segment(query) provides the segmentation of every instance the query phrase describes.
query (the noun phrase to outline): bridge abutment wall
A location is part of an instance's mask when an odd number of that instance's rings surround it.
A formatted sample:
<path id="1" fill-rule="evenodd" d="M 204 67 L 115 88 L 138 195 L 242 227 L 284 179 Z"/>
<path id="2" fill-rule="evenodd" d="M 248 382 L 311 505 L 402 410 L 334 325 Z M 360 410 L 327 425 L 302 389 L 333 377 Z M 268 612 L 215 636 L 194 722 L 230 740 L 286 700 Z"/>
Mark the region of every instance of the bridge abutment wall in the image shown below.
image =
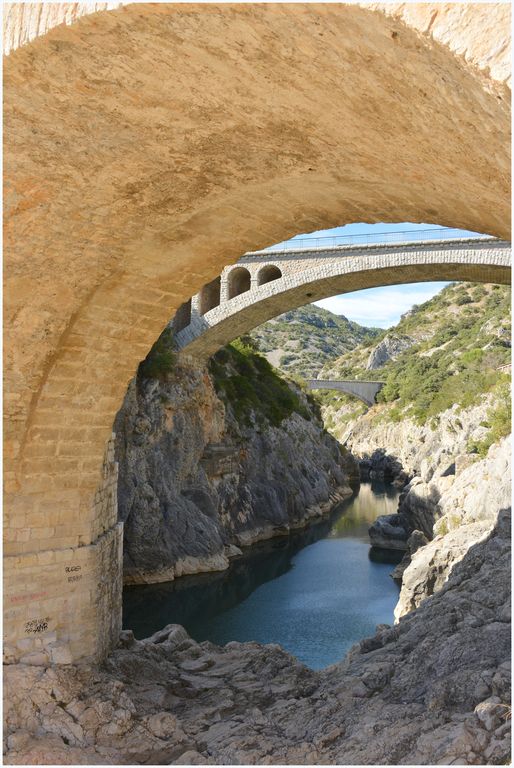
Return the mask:
<path id="1" fill-rule="evenodd" d="M 12 524 L 15 534 L 15 546 L 26 551 L 4 556 L 4 662 L 9 663 L 21 662 L 38 665 L 53 663 L 70 663 L 78 659 L 100 660 L 117 642 L 121 628 L 122 586 L 122 538 L 123 524 L 117 521 L 117 490 L 118 466 L 114 459 L 114 434 L 107 443 L 99 488 L 95 494 L 91 514 L 94 524 L 87 533 L 83 525 L 70 522 L 69 508 L 75 496 L 37 493 L 30 500 L 31 507 L 39 506 L 39 511 L 30 517 L 34 524 L 40 516 L 45 528 L 28 528 L 24 512 L 12 512 Z"/>

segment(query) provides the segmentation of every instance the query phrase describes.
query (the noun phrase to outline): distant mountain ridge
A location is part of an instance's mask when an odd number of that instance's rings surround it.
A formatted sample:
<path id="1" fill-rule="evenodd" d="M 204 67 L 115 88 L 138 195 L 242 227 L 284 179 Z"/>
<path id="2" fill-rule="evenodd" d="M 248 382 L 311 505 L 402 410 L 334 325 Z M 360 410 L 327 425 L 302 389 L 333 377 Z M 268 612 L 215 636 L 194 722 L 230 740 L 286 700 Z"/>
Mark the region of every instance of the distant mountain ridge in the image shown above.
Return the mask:
<path id="1" fill-rule="evenodd" d="M 295 374 L 307 379 L 317 377 L 323 366 L 335 360 L 364 342 L 372 341 L 382 333 L 382 329 L 365 327 L 342 316 L 313 305 L 308 305 L 301 308 L 289 311 L 265 323 L 252 331 L 250 335 L 257 344 L 261 352 L 271 364 L 289 374 Z"/>

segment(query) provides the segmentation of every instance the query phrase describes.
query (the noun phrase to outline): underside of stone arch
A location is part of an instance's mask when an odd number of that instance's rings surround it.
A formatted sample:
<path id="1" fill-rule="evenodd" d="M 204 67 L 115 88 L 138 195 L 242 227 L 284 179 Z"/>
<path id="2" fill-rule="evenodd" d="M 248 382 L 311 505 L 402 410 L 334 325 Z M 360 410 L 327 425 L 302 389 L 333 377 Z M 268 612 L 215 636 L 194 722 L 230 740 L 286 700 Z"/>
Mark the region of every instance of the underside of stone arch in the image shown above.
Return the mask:
<path id="1" fill-rule="evenodd" d="M 503 5 L 440 6 L 436 13 L 429 3 L 414 8 L 344 5 L 184 5 L 142 3 L 88 15 L 52 29 L 10 53 L 4 63 L 5 265 L 5 343 L 6 637 L 13 661 L 46 645 L 57 659 L 102 656 L 114 640 L 119 624 L 119 569 L 109 567 L 119 552 L 120 533 L 116 527 L 115 474 L 110 451 L 102 461 L 114 416 L 138 363 L 178 307 L 246 251 L 261 248 L 295 234 L 356 221 L 423 221 L 510 237 L 508 59 L 509 8 Z"/>

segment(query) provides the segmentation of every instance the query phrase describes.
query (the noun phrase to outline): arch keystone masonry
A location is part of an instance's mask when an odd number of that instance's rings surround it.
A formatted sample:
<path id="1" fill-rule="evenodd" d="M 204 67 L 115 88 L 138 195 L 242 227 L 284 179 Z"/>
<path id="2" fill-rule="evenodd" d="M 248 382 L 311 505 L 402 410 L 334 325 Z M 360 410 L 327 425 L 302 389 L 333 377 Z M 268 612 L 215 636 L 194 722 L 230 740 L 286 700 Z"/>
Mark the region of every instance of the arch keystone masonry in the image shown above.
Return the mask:
<path id="1" fill-rule="evenodd" d="M 247 251 L 259 249 L 297 234 L 357 221 L 425 221 L 510 238 L 508 40 L 509 4 L 440 4 L 401 5 L 363 7 L 341 4 L 187 4 L 137 3 L 78 17 L 85 4 L 9 5 L 4 80 L 5 229 L 4 233 L 5 421 L 5 647 L 9 662 L 101 658 L 115 641 L 120 622 L 120 530 L 116 522 L 116 468 L 111 448 L 105 453 L 115 414 L 138 364 L 178 307 Z M 258 288 L 272 293 L 283 277 Z"/>

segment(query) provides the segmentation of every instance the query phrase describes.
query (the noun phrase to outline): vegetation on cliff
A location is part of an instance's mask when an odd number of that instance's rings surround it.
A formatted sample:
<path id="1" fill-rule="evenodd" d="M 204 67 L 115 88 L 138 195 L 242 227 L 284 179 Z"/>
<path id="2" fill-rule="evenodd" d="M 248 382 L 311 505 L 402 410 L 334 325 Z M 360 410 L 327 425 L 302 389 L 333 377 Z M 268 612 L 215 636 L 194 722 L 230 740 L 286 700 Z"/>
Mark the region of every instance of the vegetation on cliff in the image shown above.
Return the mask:
<path id="1" fill-rule="evenodd" d="M 299 384 L 291 378 L 287 378 L 274 368 L 260 352 L 257 342 L 249 335 L 237 339 L 217 352 L 209 361 L 209 369 L 217 394 L 232 411 L 237 421 L 246 426 L 268 422 L 277 427 L 295 411 L 308 421 L 314 413 L 320 418 L 319 404 L 312 396 L 303 392 Z M 171 328 L 166 328 L 154 344 L 146 357 L 140 364 L 138 370 L 138 381 L 152 379 L 165 383 L 174 371 L 177 363 L 177 355 L 174 349 L 173 334 Z"/>
<path id="2" fill-rule="evenodd" d="M 327 310 L 311 305 L 289 311 L 265 323 L 252 331 L 251 336 L 257 343 L 259 349 L 271 363 L 287 373 L 297 374 L 307 379 L 316 377 L 324 364 L 331 361 L 365 341 L 375 339 L 381 331 L 377 328 L 366 328 L 342 316 L 338 316 Z"/>
<path id="3" fill-rule="evenodd" d="M 153 345 L 145 359 L 139 365 L 137 374 L 138 378 L 149 379 L 155 379 L 160 381 L 164 381 L 169 373 L 173 370 L 176 360 L 176 354 L 173 348 L 173 332 L 168 326 L 160 335 L 157 340 Z"/>
<path id="4" fill-rule="evenodd" d="M 489 415 L 491 443 L 510 432 L 510 419 L 508 389 L 510 374 L 501 368 L 510 362 L 510 290 L 504 286 L 461 283 L 448 286 L 430 300 L 408 312 L 396 327 L 383 333 L 375 342 L 379 342 L 387 336 L 410 337 L 412 345 L 379 368 L 371 370 L 367 367 L 370 351 L 369 345 L 362 345 L 324 368 L 322 374 L 323 378 L 349 378 L 382 380 L 386 383 L 377 398 L 378 402 L 389 404 L 389 408 L 381 409 L 380 418 L 395 421 L 410 418 L 418 424 L 436 424 L 438 415 L 455 404 L 462 408 L 467 408 L 477 403 L 484 394 L 491 393 L 498 404 Z M 485 444 L 474 447 L 482 453 L 485 449 Z M 329 404 L 329 396 L 324 395 L 322 403 Z M 338 397 L 339 406 L 346 401 Z"/>
<path id="5" fill-rule="evenodd" d="M 261 425 L 266 421 L 278 427 L 283 420 L 296 411 L 305 419 L 310 420 L 313 408 L 318 408 L 314 399 L 302 393 L 298 386 L 282 377 L 258 351 L 256 344 L 250 337 L 246 336 L 236 340 L 217 352 L 210 360 L 209 369 L 218 395 L 227 407 L 231 408 L 238 421 L 250 426 L 253 422 Z"/>

